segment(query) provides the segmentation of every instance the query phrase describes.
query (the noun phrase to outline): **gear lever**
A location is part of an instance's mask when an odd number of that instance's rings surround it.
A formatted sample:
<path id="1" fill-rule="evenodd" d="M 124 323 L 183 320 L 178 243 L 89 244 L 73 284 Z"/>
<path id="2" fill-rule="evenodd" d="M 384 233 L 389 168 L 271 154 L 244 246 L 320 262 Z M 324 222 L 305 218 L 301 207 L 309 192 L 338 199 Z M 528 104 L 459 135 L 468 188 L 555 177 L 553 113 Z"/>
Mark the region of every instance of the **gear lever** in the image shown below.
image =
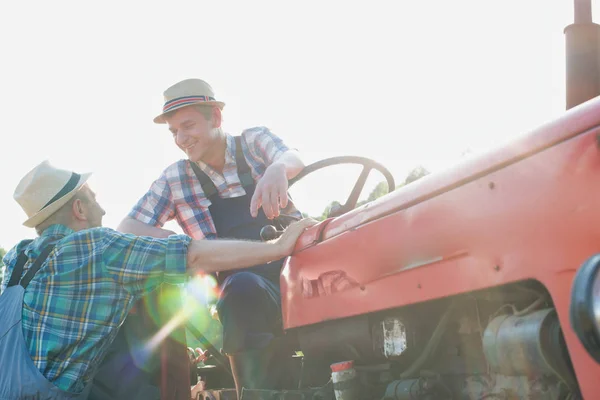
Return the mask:
<path id="1" fill-rule="evenodd" d="M 282 231 L 277 230 L 275 226 L 271 225 L 266 225 L 261 229 L 260 234 L 262 241 L 268 241 L 276 239 L 284 232 Z"/>
<path id="2" fill-rule="evenodd" d="M 276 239 L 282 235 L 284 230 L 279 230 L 273 225 L 267 225 L 262 228 L 260 232 L 260 236 L 263 241 L 268 241 Z M 301 220 L 300 218 L 290 215 L 285 214 L 281 214 L 273 220 L 282 226 L 286 226 L 293 222 Z"/>

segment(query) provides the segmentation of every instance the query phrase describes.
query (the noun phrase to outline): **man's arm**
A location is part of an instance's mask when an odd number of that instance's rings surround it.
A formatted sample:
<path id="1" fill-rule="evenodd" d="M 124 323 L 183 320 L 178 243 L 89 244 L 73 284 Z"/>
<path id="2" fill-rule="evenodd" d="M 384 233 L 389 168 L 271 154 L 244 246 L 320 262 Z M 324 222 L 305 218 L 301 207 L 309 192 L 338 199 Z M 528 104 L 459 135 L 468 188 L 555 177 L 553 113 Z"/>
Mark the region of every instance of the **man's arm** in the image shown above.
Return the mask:
<path id="1" fill-rule="evenodd" d="M 175 213 L 175 207 L 167 175 L 170 169 L 171 176 L 175 173 L 174 169 L 178 168 L 178 164 L 173 164 L 164 171 L 159 178 L 152 183 L 149 189 L 144 195 L 136 204 L 118 226 L 116 230 L 125 233 L 130 233 L 139 236 L 148 236 L 158 238 L 166 238 L 176 232 L 160 228 L 167 221 L 173 218 Z"/>
<path id="2" fill-rule="evenodd" d="M 283 154 L 272 164 L 267 168 L 267 170 L 271 168 L 283 168 L 286 176 L 288 180 L 292 179 L 300 173 L 304 169 L 305 165 L 300 156 L 299 152 L 296 150 L 288 150 Z"/>
<path id="3" fill-rule="evenodd" d="M 289 226 L 280 238 L 270 242 L 260 242 L 233 240 L 192 240 L 188 246 L 187 267 L 188 272 L 192 273 L 201 272 L 210 273 L 245 268 L 277 260 L 290 255 L 293 251 L 297 240 L 305 229 L 317 223 L 311 219 L 304 219 Z"/>
<path id="4" fill-rule="evenodd" d="M 86 240 L 97 238 L 96 251 L 102 256 L 107 274 L 120 283 L 132 294 L 137 295 L 149 292 L 162 283 L 177 284 L 184 283 L 189 275 L 201 272 L 209 273 L 243 268 L 278 260 L 291 254 L 298 238 L 306 228 L 313 225 L 317 222 L 308 218 L 290 225 L 279 239 L 269 242 L 233 240 L 193 240 L 187 235 L 174 235 L 164 239 L 158 239 L 121 233 L 107 228 L 83 231 L 78 234 L 90 236 Z"/>
<path id="5" fill-rule="evenodd" d="M 279 216 L 279 210 L 285 208 L 288 203 L 288 197 L 287 193 L 288 187 L 288 180 L 293 178 L 299 174 L 305 166 L 297 150 L 288 150 L 280 156 L 271 164 L 266 168 L 265 172 L 257 184 L 255 192 L 251 202 L 251 215 L 256 218 L 259 208 L 262 206 L 266 216 L 270 219 Z"/>
<path id="6" fill-rule="evenodd" d="M 165 229 L 152 226 L 148 224 L 142 222 L 130 217 L 126 217 L 118 226 L 116 230 L 117 230 L 123 233 L 130 233 L 139 236 L 148 236 L 158 238 L 166 238 L 171 235 L 175 234 L 175 232 Z"/>

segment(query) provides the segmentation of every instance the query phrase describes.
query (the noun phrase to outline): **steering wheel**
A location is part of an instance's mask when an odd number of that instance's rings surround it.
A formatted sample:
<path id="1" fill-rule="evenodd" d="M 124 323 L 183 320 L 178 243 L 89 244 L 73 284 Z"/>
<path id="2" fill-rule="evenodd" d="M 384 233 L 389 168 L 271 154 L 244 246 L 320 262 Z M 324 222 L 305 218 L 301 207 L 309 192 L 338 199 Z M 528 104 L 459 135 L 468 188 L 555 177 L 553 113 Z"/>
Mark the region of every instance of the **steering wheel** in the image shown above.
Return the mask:
<path id="1" fill-rule="evenodd" d="M 335 209 L 330 210 L 328 217 L 336 217 L 342 215 L 356 207 L 360 195 L 363 189 L 371 170 L 375 169 L 383 174 L 387 183 L 389 193 L 395 189 L 395 181 L 390 171 L 381 164 L 371 159 L 357 156 L 339 156 L 318 161 L 305 167 L 297 176 L 289 180 L 288 187 L 290 187 L 301 179 L 309 174 L 326 167 L 341 164 L 359 164 L 363 166 L 362 171 L 355 184 L 345 204 Z M 260 235 L 263 241 L 272 240 L 280 236 L 283 232 L 278 230 L 272 225 L 267 225 L 261 230 Z M 292 222 L 297 221 L 299 218 L 293 216 L 281 214 L 275 219 L 284 225 L 288 225 Z"/>
<path id="2" fill-rule="evenodd" d="M 388 188 L 387 194 L 395 189 L 395 181 L 390 171 L 381 164 L 371 159 L 357 156 L 339 156 L 318 161 L 305 167 L 298 175 L 289 181 L 288 187 L 290 187 L 298 181 L 309 174 L 326 167 L 341 164 L 359 164 L 363 166 L 362 171 L 355 184 L 353 189 L 345 203 L 340 207 L 330 212 L 329 217 L 336 217 L 342 215 L 356 207 L 360 195 L 363 189 L 370 172 L 374 169 L 382 173 L 386 180 Z"/>

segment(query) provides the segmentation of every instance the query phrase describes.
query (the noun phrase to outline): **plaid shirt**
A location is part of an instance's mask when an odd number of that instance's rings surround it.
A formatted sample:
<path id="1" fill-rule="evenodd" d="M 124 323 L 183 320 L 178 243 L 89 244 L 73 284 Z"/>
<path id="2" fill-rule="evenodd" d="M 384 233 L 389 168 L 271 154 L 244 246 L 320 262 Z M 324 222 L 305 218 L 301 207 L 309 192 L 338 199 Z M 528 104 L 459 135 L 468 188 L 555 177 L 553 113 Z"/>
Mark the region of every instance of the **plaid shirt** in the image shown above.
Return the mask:
<path id="1" fill-rule="evenodd" d="M 55 249 L 27 287 L 24 296 L 22 318 L 24 338 L 33 362 L 47 379 L 61 389 L 77 393 L 82 391 L 116 335 L 118 329 L 137 298 L 159 286 L 163 282 L 177 284 L 185 282 L 187 250 L 190 238 L 184 235 L 173 235 L 166 239 L 155 239 L 124 234 L 107 228 L 97 228 L 76 232 L 62 225 L 52 225 L 30 244 L 21 243 L 7 253 L 4 260 L 8 270 L 1 289 L 5 289 L 20 251 L 24 250 L 29 259 L 35 259 L 48 244 L 56 244 Z M 25 271 L 31 266 L 28 261 Z"/>
<path id="2" fill-rule="evenodd" d="M 175 219 L 186 234 L 195 239 L 216 238 L 217 232 L 208 208 L 211 204 L 210 200 L 205 196 L 201 186 L 187 160 L 181 160 L 168 167 L 157 180 L 153 182 L 148 192 L 141 198 L 127 216 L 153 226 L 161 227 L 168 221 Z M 261 178 L 268 166 L 289 149 L 281 139 L 264 127 L 258 127 L 242 131 L 242 144 L 244 156 L 250 168 L 255 183 Z M 240 182 L 235 161 L 236 147 L 235 139 L 230 134 L 226 135 L 227 145 L 223 175 L 201 161 L 197 163 L 200 168 L 213 182 L 221 198 L 232 198 L 242 196 L 246 194 Z M 283 213 L 301 216 L 290 200 Z"/>

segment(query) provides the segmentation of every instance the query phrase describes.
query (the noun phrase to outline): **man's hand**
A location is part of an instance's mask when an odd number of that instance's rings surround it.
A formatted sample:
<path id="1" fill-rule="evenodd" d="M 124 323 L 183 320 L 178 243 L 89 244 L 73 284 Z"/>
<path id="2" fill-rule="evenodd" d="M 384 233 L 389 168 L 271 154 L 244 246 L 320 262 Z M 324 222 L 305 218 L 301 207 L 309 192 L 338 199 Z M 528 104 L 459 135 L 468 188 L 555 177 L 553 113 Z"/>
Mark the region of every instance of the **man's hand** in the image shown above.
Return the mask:
<path id="1" fill-rule="evenodd" d="M 210 273 L 245 268 L 278 260 L 290 255 L 293 251 L 297 240 L 306 228 L 315 225 L 317 221 L 307 218 L 291 224 L 279 238 L 273 241 L 265 242 L 229 239 L 209 240 L 192 240 L 188 246 L 187 262 L 189 273 L 195 273 L 199 271 Z"/>
<path id="2" fill-rule="evenodd" d="M 194 349 L 190 347 L 187 347 L 188 354 L 190 361 L 191 365 L 195 365 L 201 362 L 205 362 L 208 359 L 209 355 L 207 352 L 198 347 Z"/>
<path id="3" fill-rule="evenodd" d="M 281 253 L 281 258 L 291 255 L 296 245 L 296 243 L 301 234 L 308 228 L 318 223 L 319 222 L 310 218 L 306 218 L 296 222 L 290 224 L 281 236 L 275 241 L 277 245 L 281 247 L 282 255 Z"/>
<path id="4" fill-rule="evenodd" d="M 257 217 L 259 208 L 262 207 L 267 218 L 272 219 L 278 217 L 280 213 L 279 211 L 287 206 L 288 202 L 288 197 L 287 193 L 288 187 L 288 182 L 286 168 L 284 164 L 280 163 L 276 163 L 269 166 L 261 178 L 257 183 L 255 191 L 251 201 L 250 212 L 253 217 Z"/>
<path id="5" fill-rule="evenodd" d="M 199 381 L 197 384 L 191 387 L 191 400 L 197 400 L 199 396 L 198 396 L 200 392 L 205 390 L 206 384 L 204 381 Z"/>

